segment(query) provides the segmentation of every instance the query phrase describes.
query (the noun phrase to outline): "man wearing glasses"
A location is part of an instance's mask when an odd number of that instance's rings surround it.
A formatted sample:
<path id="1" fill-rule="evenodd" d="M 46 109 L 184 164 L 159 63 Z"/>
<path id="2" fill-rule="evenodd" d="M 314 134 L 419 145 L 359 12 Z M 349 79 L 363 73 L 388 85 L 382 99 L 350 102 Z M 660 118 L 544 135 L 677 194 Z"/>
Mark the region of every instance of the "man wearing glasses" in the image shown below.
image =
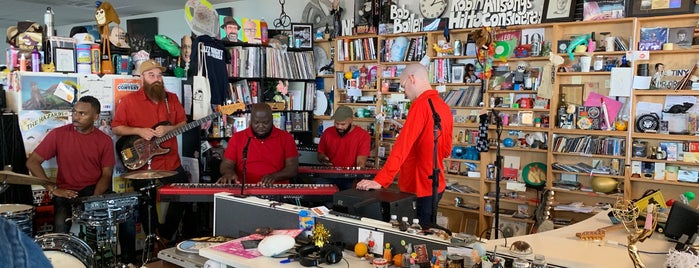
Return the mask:
<path id="1" fill-rule="evenodd" d="M 261 38 L 257 36 L 257 24 L 252 20 L 248 19 L 243 23 L 244 41 L 248 43 L 253 43 L 257 44 L 261 43 Z"/>
<path id="2" fill-rule="evenodd" d="M 433 172 L 433 163 L 432 158 L 434 145 L 433 112 L 439 114 L 441 125 L 438 135 L 437 162 L 440 170 L 444 171 L 443 159 L 451 154 L 453 120 L 449 106 L 440 98 L 436 90 L 432 89 L 428 79 L 427 69 L 422 65 L 416 63 L 407 66 L 400 76 L 400 84 L 404 91 L 407 98 L 412 102 L 407 119 L 396 141 L 386 162 L 381 170 L 373 180 L 362 180 L 355 187 L 360 190 L 369 190 L 389 187 L 398 173 L 398 186 L 402 192 L 412 193 L 417 196 L 416 207 L 416 213 L 422 226 L 436 226 L 433 220 L 432 205 L 433 198 L 441 199 L 442 194 L 446 186 L 443 171 L 439 175 L 439 181 L 438 196 L 432 197 L 432 181 L 430 177 Z"/>

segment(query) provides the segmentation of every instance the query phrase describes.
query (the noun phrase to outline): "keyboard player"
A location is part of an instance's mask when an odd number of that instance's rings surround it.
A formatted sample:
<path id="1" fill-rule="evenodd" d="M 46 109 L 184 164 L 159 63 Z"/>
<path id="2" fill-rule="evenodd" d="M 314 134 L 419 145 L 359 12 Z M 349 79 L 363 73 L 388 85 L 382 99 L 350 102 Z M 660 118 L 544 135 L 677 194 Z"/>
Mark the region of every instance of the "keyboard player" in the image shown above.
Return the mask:
<path id="1" fill-rule="evenodd" d="M 332 117 L 335 125 L 325 130 L 321 136 L 318 148 L 318 160 L 325 165 L 337 167 L 359 167 L 364 168 L 370 153 L 371 139 L 369 133 L 358 125 L 353 125 L 354 113 L 350 107 L 346 106 L 339 106 Z M 329 179 L 318 179 L 315 183 L 332 183 L 337 185 L 340 190 L 348 189 L 352 187 L 352 181 L 328 178 Z"/>

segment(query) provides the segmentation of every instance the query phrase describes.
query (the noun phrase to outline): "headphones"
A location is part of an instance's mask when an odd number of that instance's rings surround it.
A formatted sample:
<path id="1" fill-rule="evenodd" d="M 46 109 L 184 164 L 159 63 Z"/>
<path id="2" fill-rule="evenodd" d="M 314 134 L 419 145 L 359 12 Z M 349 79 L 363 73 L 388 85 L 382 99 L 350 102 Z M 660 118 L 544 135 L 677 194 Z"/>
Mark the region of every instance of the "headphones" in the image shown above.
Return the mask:
<path id="1" fill-rule="evenodd" d="M 317 266 L 322 263 L 333 264 L 340 262 L 343 257 L 342 252 L 342 243 L 334 243 L 332 244 L 326 244 L 323 248 L 319 248 L 313 244 L 309 244 L 301 247 L 297 249 L 298 259 L 301 265 L 305 267 L 313 267 Z"/>

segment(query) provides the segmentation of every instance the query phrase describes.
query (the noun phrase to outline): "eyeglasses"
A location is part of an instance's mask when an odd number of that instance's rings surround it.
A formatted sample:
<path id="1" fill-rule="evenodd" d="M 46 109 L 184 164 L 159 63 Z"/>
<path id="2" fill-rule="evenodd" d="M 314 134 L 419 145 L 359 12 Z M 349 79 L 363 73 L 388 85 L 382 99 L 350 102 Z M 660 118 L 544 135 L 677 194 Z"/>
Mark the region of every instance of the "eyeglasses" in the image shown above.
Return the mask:
<path id="1" fill-rule="evenodd" d="M 159 79 L 163 77 L 162 73 L 144 73 L 143 76 L 144 76 L 151 79 L 155 79 L 155 78 Z"/>
<path id="2" fill-rule="evenodd" d="M 253 33 L 257 30 L 253 28 L 251 29 L 244 29 L 245 32 L 249 33 Z"/>

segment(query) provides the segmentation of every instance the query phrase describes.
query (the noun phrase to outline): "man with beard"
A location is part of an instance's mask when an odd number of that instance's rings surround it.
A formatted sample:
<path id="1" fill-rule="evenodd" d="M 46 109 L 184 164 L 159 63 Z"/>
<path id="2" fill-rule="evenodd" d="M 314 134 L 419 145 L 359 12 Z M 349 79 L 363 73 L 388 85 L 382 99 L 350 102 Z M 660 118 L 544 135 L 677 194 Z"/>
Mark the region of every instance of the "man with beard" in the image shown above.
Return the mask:
<path id="1" fill-rule="evenodd" d="M 224 19 L 224 22 L 222 26 L 221 24 L 221 28 L 225 31 L 226 35 L 224 36 L 225 40 L 233 42 L 242 42 L 238 37 L 238 33 L 240 29 L 240 25 L 238 23 L 234 18 L 230 16 L 226 16 Z"/>
<path id="2" fill-rule="evenodd" d="M 318 160 L 325 165 L 340 167 L 365 167 L 370 152 L 371 142 L 371 138 L 368 132 L 360 127 L 353 124 L 353 110 L 347 106 L 338 107 L 333 116 L 334 122 L 334 126 L 325 130 L 321 136 L 318 148 Z M 351 187 L 352 181 L 342 180 L 336 180 L 335 183 L 341 191 Z M 315 181 L 319 183 L 333 182 L 332 178 L 325 181 Z"/>
<path id="3" fill-rule="evenodd" d="M 166 91 L 163 84 L 162 72 L 167 70 L 153 59 L 141 63 L 139 70 L 143 84 L 142 88 L 123 97 L 118 104 L 112 123 L 112 132 L 117 136 L 136 135 L 143 139 L 148 140 L 162 137 L 171 131 L 186 124 L 186 116 L 182 105 L 175 94 Z M 161 184 L 177 183 L 184 183 L 188 182 L 185 172 L 181 165 L 179 156 L 177 140 L 172 138 L 162 142 L 159 146 L 170 149 L 169 153 L 152 157 L 149 164 L 141 168 L 142 170 L 149 169 L 155 170 L 176 171 L 176 175 L 160 179 Z M 151 208 L 152 222 L 144 224 L 145 230 L 149 230 L 149 224 L 154 232 L 157 227 L 165 245 L 173 236 L 176 231 L 184 211 L 190 204 L 178 202 L 169 203 L 166 214 L 165 223 L 158 228 L 158 219 L 155 206 Z M 133 188 L 138 191 L 149 184 L 149 180 L 132 180 Z M 147 206 L 140 206 L 140 214 L 144 220 L 147 213 Z M 151 196 L 156 197 L 156 189 L 150 188 Z"/>
<path id="4" fill-rule="evenodd" d="M 47 176 L 41 165 L 45 161 L 55 157 L 58 167 L 56 185 L 45 185 L 46 189 L 53 195 L 54 213 L 54 231 L 60 233 L 70 233 L 71 224 L 65 220 L 72 217 L 72 205 L 76 197 L 96 196 L 106 193 L 111 186 L 113 169 L 115 163 L 113 142 L 111 138 L 93 125 L 100 115 L 100 102 L 92 96 L 82 96 L 73 107 L 72 116 L 72 124 L 59 127 L 51 130 L 34 151 L 27 160 L 26 165 L 34 176 L 48 180 Z M 122 245 L 122 262 L 127 263 L 133 261 L 135 244 L 133 238 L 129 240 L 127 235 L 121 235 Z M 120 234 L 129 227 L 123 226 L 120 229 Z"/>
<path id="5" fill-rule="evenodd" d="M 439 114 L 441 125 L 438 135 L 437 160 L 439 170 L 444 171 L 443 159 L 451 154 L 453 119 L 450 108 L 440 97 L 437 91 L 432 89 L 425 66 L 415 63 L 406 67 L 400 76 L 400 85 L 404 89 L 406 97 L 412 102 L 409 114 L 388 158 L 383 167 L 373 180 L 363 180 L 357 183 L 356 188 L 362 190 L 385 188 L 390 186 L 398 173 L 398 186 L 402 192 L 412 193 L 417 196 L 416 205 L 416 213 L 422 226 L 432 226 L 436 224 L 432 209 L 433 198 L 440 199 L 446 186 L 444 173 L 440 172 L 438 178 L 438 196 L 432 197 L 432 186 L 434 138 L 434 127 L 433 111 Z"/>
<path id="6" fill-rule="evenodd" d="M 298 171 L 298 152 L 292 135 L 274 126 L 273 121 L 272 111 L 269 105 L 265 103 L 252 104 L 250 127 L 242 131 L 236 132 L 229 140 L 220 168 L 221 177 L 217 183 L 270 184 L 281 183 L 288 183 L 290 178 L 295 177 Z M 242 173 L 245 168 L 245 174 Z"/>

